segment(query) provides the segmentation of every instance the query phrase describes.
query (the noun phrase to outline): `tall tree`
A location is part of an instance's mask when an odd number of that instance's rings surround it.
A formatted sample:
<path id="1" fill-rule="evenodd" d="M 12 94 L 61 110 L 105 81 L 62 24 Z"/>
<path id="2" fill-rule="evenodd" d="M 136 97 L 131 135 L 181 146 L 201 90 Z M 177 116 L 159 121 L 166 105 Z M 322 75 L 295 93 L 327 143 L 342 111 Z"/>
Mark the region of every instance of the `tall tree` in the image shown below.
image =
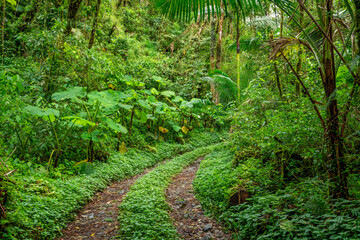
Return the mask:
<path id="1" fill-rule="evenodd" d="M 99 11 L 100 11 L 101 0 L 98 0 L 96 6 L 93 22 L 92 28 L 90 36 L 88 48 L 91 49 L 94 43 L 95 37 L 95 32 L 97 27 Z"/>
<path id="2" fill-rule="evenodd" d="M 222 45 L 223 31 L 224 13 L 222 13 L 219 19 L 218 24 L 218 39 L 216 47 L 216 67 L 217 69 L 221 69 L 222 51 Z"/>
<path id="3" fill-rule="evenodd" d="M 76 18 L 77 13 L 80 7 L 82 0 L 70 0 L 69 2 L 67 18 L 67 25 L 65 33 L 66 35 L 70 34 L 71 31 L 74 25 Z"/>

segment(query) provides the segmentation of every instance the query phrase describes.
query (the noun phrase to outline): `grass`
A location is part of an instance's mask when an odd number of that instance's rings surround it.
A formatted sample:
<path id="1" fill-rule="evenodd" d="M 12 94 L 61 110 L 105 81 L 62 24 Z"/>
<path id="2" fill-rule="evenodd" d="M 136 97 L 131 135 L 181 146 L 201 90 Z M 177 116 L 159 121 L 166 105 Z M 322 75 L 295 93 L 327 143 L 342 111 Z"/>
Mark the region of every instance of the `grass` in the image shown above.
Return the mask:
<path id="1" fill-rule="evenodd" d="M 182 171 L 184 167 L 194 162 L 199 157 L 221 148 L 224 144 L 217 144 L 206 147 L 199 148 L 193 151 L 177 157 L 171 161 L 164 164 L 160 165 L 151 172 L 147 174 L 140 179 L 133 185 L 120 207 L 119 224 L 120 222 L 120 239 L 129 239 L 133 240 L 140 239 L 180 239 L 175 227 L 172 225 L 172 220 L 168 213 L 170 209 L 165 199 L 165 191 L 173 176 Z"/>
<path id="2" fill-rule="evenodd" d="M 16 184 L 10 188 L 8 201 L 6 206 L 7 210 L 7 217 L 1 222 L 2 230 L 2 235 L 1 239 L 54 239 L 66 225 L 70 221 L 75 217 L 76 212 L 82 208 L 85 204 L 91 200 L 95 193 L 103 189 L 112 182 L 121 180 L 139 173 L 145 168 L 153 166 L 158 162 L 195 149 L 199 147 L 209 145 L 215 142 L 219 142 L 221 138 L 221 134 L 215 133 L 201 133 L 190 139 L 190 142 L 183 145 L 179 144 L 171 144 L 163 142 L 155 147 L 156 151 L 141 151 L 133 149 L 122 155 L 114 152 L 107 163 L 95 163 L 93 173 L 89 175 L 68 176 L 56 179 L 50 178 L 47 174 L 38 172 L 28 172 L 28 174 L 16 175 L 14 177 Z"/>

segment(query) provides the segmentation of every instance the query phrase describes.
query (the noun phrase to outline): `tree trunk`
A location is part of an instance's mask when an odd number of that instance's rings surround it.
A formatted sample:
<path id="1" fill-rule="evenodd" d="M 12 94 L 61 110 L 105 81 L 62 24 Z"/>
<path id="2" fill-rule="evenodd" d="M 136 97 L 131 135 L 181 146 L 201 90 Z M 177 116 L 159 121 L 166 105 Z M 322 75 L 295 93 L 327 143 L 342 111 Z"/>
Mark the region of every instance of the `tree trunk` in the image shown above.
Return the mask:
<path id="1" fill-rule="evenodd" d="M 213 70 L 215 69 L 215 49 L 216 33 L 215 34 L 216 19 L 213 17 L 211 21 L 211 35 L 210 52 L 210 69 Z"/>
<path id="2" fill-rule="evenodd" d="M 210 52 L 210 69 L 213 70 L 215 69 L 215 50 L 216 34 L 215 30 L 216 24 L 216 19 L 213 17 L 211 21 L 211 35 Z M 215 104 L 216 102 L 216 95 L 217 95 L 214 83 L 212 83 L 210 84 L 212 95 L 212 99 Z"/>
<path id="3" fill-rule="evenodd" d="M 355 35 L 357 43 L 356 47 L 357 51 L 356 51 L 358 56 L 360 49 L 360 0 L 353 0 L 355 8 L 355 13 L 354 17 L 355 25 Z"/>
<path id="4" fill-rule="evenodd" d="M 237 89 L 238 93 L 237 94 L 238 100 L 238 104 L 240 104 L 241 100 L 241 96 L 240 79 L 240 44 L 239 40 L 240 36 L 239 22 L 239 18 L 238 16 L 237 23 L 237 34 L 236 38 L 237 46 Z"/>
<path id="5" fill-rule="evenodd" d="M 298 54 L 297 72 L 301 77 L 302 61 L 302 55 L 303 53 L 301 45 Z M 296 81 L 295 84 L 295 92 L 296 96 L 300 96 L 301 86 L 299 81 Z M 304 11 L 302 7 L 300 5 L 300 13 L 299 24 L 302 25 L 304 16 Z M 302 2 L 304 1 L 302 0 L 298 0 Z"/>
<path id="6" fill-rule="evenodd" d="M 274 68 L 276 80 L 277 87 L 279 92 L 279 95 L 280 99 L 281 99 L 283 95 L 282 84 L 280 77 L 280 74 L 276 61 L 274 61 Z"/>
<path id="7" fill-rule="evenodd" d="M 133 122 L 133 118 L 135 113 L 135 108 L 134 106 L 132 110 L 131 117 L 129 127 L 129 132 L 128 130 L 129 134 L 129 140 L 131 140 L 131 135 Z"/>
<path id="8" fill-rule="evenodd" d="M 221 69 L 221 65 L 222 51 L 222 43 L 223 29 L 224 13 L 222 13 L 220 19 L 219 18 L 218 29 L 218 41 L 216 47 L 216 67 L 217 69 Z"/>
<path id="9" fill-rule="evenodd" d="M 97 27 L 98 17 L 100 9 L 101 1 L 102 0 L 98 0 L 96 7 L 95 12 L 93 23 L 91 34 L 90 36 L 88 48 L 91 49 L 94 43 L 96 27 Z"/>
<path id="10" fill-rule="evenodd" d="M 323 56 L 324 72 L 324 80 L 325 93 L 328 104 L 327 109 L 327 138 L 328 142 L 327 167 L 328 175 L 331 185 L 329 188 L 329 194 L 334 198 L 348 198 L 348 187 L 346 165 L 344 158 L 343 145 L 343 141 L 340 136 L 339 127 L 339 114 L 336 97 L 334 93 L 336 89 L 335 60 L 334 62 L 334 49 L 328 40 L 324 40 Z M 333 6 L 333 0 L 327 0 L 326 4 L 325 23 L 325 31 L 328 35 L 331 41 L 333 40 L 332 14 Z"/>
<path id="11" fill-rule="evenodd" d="M 276 85 L 278 89 L 280 99 L 281 99 L 283 94 L 281 78 L 280 77 L 280 73 L 279 69 L 277 65 L 276 59 L 272 60 L 274 61 L 273 64 L 274 68 L 275 76 Z M 274 38 L 272 31 L 270 34 L 270 39 L 273 40 Z M 280 36 L 282 36 L 282 32 L 280 32 Z"/>
<path id="12" fill-rule="evenodd" d="M 68 21 L 65 33 L 66 35 L 70 34 L 71 31 L 73 26 L 76 19 L 76 15 L 79 9 L 80 5 L 82 1 L 83 0 L 70 0 L 68 9 L 67 20 Z"/>
<path id="13" fill-rule="evenodd" d="M 216 69 L 221 69 L 222 51 L 222 45 L 223 27 L 224 17 L 224 13 L 222 13 L 218 23 L 218 39 L 216 47 L 216 63 L 215 65 Z M 214 99 L 215 101 L 215 105 L 218 105 L 220 102 L 220 97 L 219 92 L 215 89 L 214 93 L 215 97 Z"/>

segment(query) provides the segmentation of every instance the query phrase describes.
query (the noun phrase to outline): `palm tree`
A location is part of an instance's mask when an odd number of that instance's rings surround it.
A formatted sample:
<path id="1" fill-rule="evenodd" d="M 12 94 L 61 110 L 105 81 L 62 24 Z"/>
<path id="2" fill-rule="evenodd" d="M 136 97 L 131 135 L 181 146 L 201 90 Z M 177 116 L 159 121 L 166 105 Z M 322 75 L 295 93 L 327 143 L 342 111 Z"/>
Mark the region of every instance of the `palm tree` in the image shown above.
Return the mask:
<path id="1" fill-rule="evenodd" d="M 348 189 L 346 165 L 344 158 L 344 137 L 350 106 L 358 91 L 359 77 L 346 60 L 344 54 L 354 30 L 356 26 L 356 35 L 358 42 L 358 49 L 360 49 L 360 19 L 359 14 L 360 5 L 359 0 L 353 0 L 354 2 L 356 17 L 348 0 L 344 0 L 344 11 L 347 11 L 354 23 L 348 32 L 346 32 L 347 36 L 343 37 L 346 41 L 341 44 L 334 45 L 335 35 L 334 0 L 317 0 L 313 6 L 309 5 L 317 14 L 316 19 L 312 14 L 310 10 L 306 7 L 303 0 L 298 0 L 294 3 L 287 0 L 269 0 L 282 10 L 301 31 L 301 35 L 287 41 L 274 39 L 273 44 L 276 45 L 275 54 L 280 54 L 290 66 L 304 89 L 314 107 L 315 110 L 324 129 L 324 133 L 327 140 L 327 169 L 329 181 L 331 182 L 329 190 L 330 195 L 335 198 L 344 197 L 348 197 Z M 154 0 L 157 7 L 161 8 L 164 14 L 172 18 L 188 21 L 199 18 L 201 19 L 210 18 L 213 14 L 221 15 L 222 11 L 222 3 L 227 14 L 231 9 L 236 17 L 244 19 L 248 14 L 255 13 L 261 9 L 260 1 L 254 0 L 215 0 L 211 1 L 199 0 Z M 295 42 L 305 46 L 314 56 L 318 65 L 321 80 L 323 84 L 323 92 L 327 103 L 326 112 L 326 120 L 324 120 L 317 107 L 316 102 L 311 96 L 298 73 L 284 54 L 284 49 Z M 352 88 L 349 91 L 349 97 L 344 105 L 340 114 L 338 103 L 336 96 L 336 73 L 341 64 L 346 66 L 354 79 Z M 342 49 L 338 50 L 338 45 L 342 45 Z M 306 22 L 303 15 L 306 12 Z M 316 38 L 321 35 L 321 39 Z M 316 32 L 320 34 L 313 34 Z"/>

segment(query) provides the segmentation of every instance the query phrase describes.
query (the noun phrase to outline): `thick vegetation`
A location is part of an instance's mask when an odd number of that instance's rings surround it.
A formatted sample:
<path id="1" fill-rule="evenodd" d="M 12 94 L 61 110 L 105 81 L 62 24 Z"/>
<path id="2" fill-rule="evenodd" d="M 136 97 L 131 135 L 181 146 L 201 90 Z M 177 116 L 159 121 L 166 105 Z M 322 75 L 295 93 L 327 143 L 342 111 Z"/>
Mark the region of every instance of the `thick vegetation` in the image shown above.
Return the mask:
<path id="1" fill-rule="evenodd" d="M 221 146 L 221 144 L 201 148 L 173 159 L 173 160 L 158 167 L 153 171 L 143 177 L 134 184 L 120 208 L 120 235 L 122 239 L 180 239 L 175 228 L 172 224 L 172 220 L 168 213 L 169 207 L 165 200 L 165 196 L 164 192 L 174 174 L 179 173 L 186 166 L 193 162 L 198 158 L 212 151 L 218 150 Z"/>
<path id="2" fill-rule="evenodd" d="M 53 239 L 81 207 L 109 183 L 138 173 L 143 169 L 167 158 L 175 158 L 140 179 L 133 187 L 120 208 L 121 236 L 125 238 L 178 238 L 168 215 L 163 193 L 171 177 L 201 154 L 210 153 L 202 163 L 194 185 L 203 206 L 235 233 L 234 239 L 360 239 L 359 221 L 360 173 L 359 155 L 360 143 L 359 75 L 360 29 L 360 5 L 358 0 L 321 0 L 306 2 L 302 0 L 154 0 L 137 2 L 130 0 L 108 1 L 71 0 L 67 1 L 6 0 L 1 3 L 0 136 L 0 207 L 1 239 Z M 219 141 L 224 130 L 230 132 L 230 137 L 222 147 L 203 147 Z M 146 208 L 146 218 L 137 214 L 140 206 Z M 181 157 L 175 155 L 193 151 Z"/>

